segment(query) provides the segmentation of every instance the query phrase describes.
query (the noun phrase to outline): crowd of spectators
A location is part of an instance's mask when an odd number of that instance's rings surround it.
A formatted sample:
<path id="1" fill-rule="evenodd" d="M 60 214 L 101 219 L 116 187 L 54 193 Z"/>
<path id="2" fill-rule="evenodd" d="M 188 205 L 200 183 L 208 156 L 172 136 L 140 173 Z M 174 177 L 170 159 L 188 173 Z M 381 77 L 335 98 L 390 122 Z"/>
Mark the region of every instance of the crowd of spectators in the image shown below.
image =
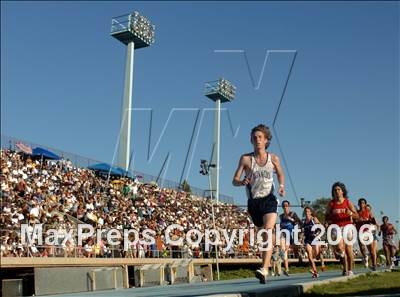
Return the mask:
<path id="1" fill-rule="evenodd" d="M 173 223 L 183 226 L 184 231 L 175 231 L 171 239 L 184 238 L 187 230 L 196 229 L 202 232 L 207 228 L 213 228 L 211 200 L 195 196 L 180 190 L 162 188 L 153 183 L 143 183 L 137 179 L 100 176 L 90 169 L 76 167 L 68 160 L 61 159 L 57 161 L 38 158 L 8 149 L 1 149 L 1 205 L 2 213 L 0 221 L 1 225 L 1 256 L 15 257 L 26 256 L 117 257 L 212 257 L 212 251 L 205 253 L 203 243 L 190 245 L 185 241 L 179 246 L 172 246 L 167 244 L 164 237 L 165 228 Z M 96 229 L 108 230 L 114 228 L 118 230 L 129 229 L 143 230 L 148 228 L 156 231 L 155 244 L 148 245 L 137 242 L 124 251 L 122 244 L 118 246 L 112 246 L 105 239 L 97 240 L 94 236 L 86 238 L 80 246 L 75 240 L 63 240 L 66 232 L 75 228 L 80 223 L 90 224 Z M 250 227 L 251 223 L 246 211 L 234 205 L 222 203 L 215 209 L 215 227 L 230 230 Z M 21 224 L 28 224 L 28 235 L 37 224 L 43 224 L 43 233 L 50 228 L 60 230 L 58 237 L 59 243 L 38 245 L 37 237 L 32 242 L 21 244 Z M 256 252 L 248 243 L 247 236 L 241 246 L 236 240 L 231 250 L 225 252 L 219 249 L 219 257 L 227 257 L 241 254 L 245 256 L 255 256 Z M 222 237 L 221 247 L 227 245 Z"/>

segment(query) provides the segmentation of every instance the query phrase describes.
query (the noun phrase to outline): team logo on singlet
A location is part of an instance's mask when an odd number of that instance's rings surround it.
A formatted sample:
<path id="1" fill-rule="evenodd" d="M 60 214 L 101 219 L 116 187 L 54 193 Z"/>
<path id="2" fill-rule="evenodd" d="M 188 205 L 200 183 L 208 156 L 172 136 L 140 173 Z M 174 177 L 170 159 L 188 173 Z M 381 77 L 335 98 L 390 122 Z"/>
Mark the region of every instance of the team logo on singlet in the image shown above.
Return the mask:
<path id="1" fill-rule="evenodd" d="M 341 214 L 346 213 L 346 209 L 342 208 L 336 208 L 338 209 L 333 209 L 331 210 L 333 214 Z"/>
<path id="2" fill-rule="evenodd" d="M 257 171 L 253 172 L 253 178 L 256 179 L 263 178 L 270 179 L 271 177 L 271 172 L 265 171 L 267 170 L 263 170 L 261 171 Z"/>

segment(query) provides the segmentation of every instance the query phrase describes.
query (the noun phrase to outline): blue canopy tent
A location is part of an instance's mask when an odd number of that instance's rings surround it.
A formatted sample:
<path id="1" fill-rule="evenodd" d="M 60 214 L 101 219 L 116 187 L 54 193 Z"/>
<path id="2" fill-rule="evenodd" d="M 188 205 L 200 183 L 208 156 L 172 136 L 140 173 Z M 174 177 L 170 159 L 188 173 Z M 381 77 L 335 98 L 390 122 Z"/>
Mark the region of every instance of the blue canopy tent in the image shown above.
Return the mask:
<path id="1" fill-rule="evenodd" d="M 33 149 L 32 150 L 32 156 L 43 157 L 43 159 L 48 159 L 57 160 L 61 159 L 59 156 L 54 153 L 43 148 L 37 147 Z"/>
<path id="2" fill-rule="evenodd" d="M 119 167 L 114 167 L 106 163 L 99 163 L 86 167 L 89 169 L 97 172 L 100 173 L 108 175 L 108 174 L 116 176 L 129 176 L 129 173 L 123 169 Z"/>

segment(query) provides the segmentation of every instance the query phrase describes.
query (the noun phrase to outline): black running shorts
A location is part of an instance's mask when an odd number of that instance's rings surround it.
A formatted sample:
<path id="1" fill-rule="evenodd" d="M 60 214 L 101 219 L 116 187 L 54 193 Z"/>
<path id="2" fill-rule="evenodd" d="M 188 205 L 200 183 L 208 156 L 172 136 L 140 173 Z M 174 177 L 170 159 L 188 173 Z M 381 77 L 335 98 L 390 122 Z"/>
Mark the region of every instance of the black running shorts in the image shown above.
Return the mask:
<path id="1" fill-rule="evenodd" d="M 264 226 L 263 225 L 263 217 L 265 214 L 272 213 L 277 213 L 277 209 L 278 203 L 276 196 L 272 193 L 270 193 L 267 197 L 248 199 L 248 212 L 250 215 L 255 226 L 260 227 Z"/>

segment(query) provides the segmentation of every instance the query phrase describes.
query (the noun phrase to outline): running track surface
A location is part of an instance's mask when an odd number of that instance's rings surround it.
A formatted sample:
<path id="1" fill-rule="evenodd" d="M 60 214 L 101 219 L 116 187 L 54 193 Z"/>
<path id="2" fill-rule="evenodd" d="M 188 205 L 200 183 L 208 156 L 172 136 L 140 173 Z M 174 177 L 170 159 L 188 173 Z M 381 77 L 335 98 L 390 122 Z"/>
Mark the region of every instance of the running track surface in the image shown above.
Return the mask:
<path id="1" fill-rule="evenodd" d="M 289 276 L 269 277 L 267 284 L 260 284 L 257 278 L 251 278 L 222 281 L 207 282 L 191 284 L 167 285 L 142 288 L 136 288 L 112 290 L 66 294 L 46 295 L 46 297 L 64 297 L 77 296 L 81 297 L 85 296 L 108 297 L 123 297 L 127 296 L 138 297 L 149 296 L 153 297 L 182 296 L 201 296 L 221 294 L 229 294 L 247 293 L 261 290 L 264 292 L 270 289 L 276 289 L 299 283 L 312 282 L 311 274 L 302 273 L 300 274 L 294 274 Z M 341 276 L 341 271 L 329 271 L 320 273 L 318 280 L 324 280 Z M 355 270 L 355 274 L 369 271 L 365 269 Z"/>

